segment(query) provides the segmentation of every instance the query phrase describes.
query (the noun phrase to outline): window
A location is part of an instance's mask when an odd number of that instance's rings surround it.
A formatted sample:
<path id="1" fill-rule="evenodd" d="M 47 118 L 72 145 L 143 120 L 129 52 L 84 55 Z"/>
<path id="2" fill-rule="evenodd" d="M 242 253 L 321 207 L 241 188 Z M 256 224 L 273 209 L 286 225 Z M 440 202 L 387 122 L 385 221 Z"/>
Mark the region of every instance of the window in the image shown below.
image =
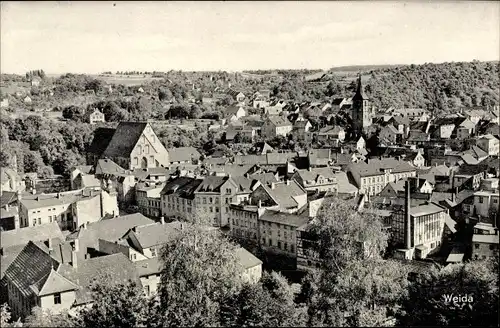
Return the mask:
<path id="1" fill-rule="evenodd" d="M 206 199 L 207 198 L 203 197 L 203 204 L 206 204 Z"/>
<path id="2" fill-rule="evenodd" d="M 281 249 L 281 241 L 278 241 L 278 248 Z"/>
<path id="3" fill-rule="evenodd" d="M 146 296 L 150 296 L 150 289 L 149 285 L 145 285 L 147 286 L 144 286 L 144 291 L 146 295 Z"/>
<path id="4" fill-rule="evenodd" d="M 52 222 L 52 216 L 49 216 L 49 222 Z"/>
<path id="5" fill-rule="evenodd" d="M 480 196 L 479 199 L 479 203 L 481 203 L 482 205 L 483 201 L 483 197 Z"/>
<path id="6" fill-rule="evenodd" d="M 61 304 L 61 295 L 60 293 L 56 293 L 55 295 L 54 293 L 54 304 Z"/>
<path id="7" fill-rule="evenodd" d="M 213 203 L 213 199 L 211 196 L 209 199 L 209 203 L 212 204 Z"/>
<path id="8" fill-rule="evenodd" d="M 290 250 L 292 253 L 295 252 L 294 246 L 292 243 L 290 246 Z"/>
<path id="9" fill-rule="evenodd" d="M 213 207 L 209 207 L 209 210 L 212 214 L 213 210 Z"/>
<path id="10" fill-rule="evenodd" d="M 494 249 L 494 245 L 490 244 L 489 247 L 490 250 L 493 250 Z"/>
<path id="11" fill-rule="evenodd" d="M 41 224 L 41 218 L 38 218 L 38 224 Z"/>
<path id="12" fill-rule="evenodd" d="M 149 154 L 149 145 L 147 145 L 146 144 L 145 149 L 146 154 Z"/>
<path id="13" fill-rule="evenodd" d="M 475 245 L 475 249 L 479 249 L 479 244 L 476 243 Z"/>
<path id="14" fill-rule="evenodd" d="M 498 199 L 494 198 L 493 199 L 493 203 L 496 203 L 494 204 L 498 203 Z"/>
<path id="15" fill-rule="evenodd" d="M 151 253 L 152 257 L 156 257 L 156 249 L 155 248 L 151 248 Z"/>
<path id="16" fill-rule="evenodd" d="M 219 212 L 219 208 L 217 207 L 215 209 L 217 214 Z"/>
<path id="17" fill-rule="evenodd" d="M 231 189 L 229 188 L 226 189 L 226 194 L 231 194 Z"/>

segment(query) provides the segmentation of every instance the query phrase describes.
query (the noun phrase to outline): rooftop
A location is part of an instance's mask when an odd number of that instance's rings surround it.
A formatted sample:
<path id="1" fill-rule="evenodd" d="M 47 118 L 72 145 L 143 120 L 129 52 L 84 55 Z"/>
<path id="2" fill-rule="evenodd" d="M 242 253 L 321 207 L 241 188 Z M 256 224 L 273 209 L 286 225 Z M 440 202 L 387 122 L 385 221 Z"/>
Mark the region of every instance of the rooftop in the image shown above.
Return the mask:
<path id="1" fill-rule="evenodd" d="M 0 231 L 0 242 L 1 248 L 5 248 L 17 245 L 24 245 L 31 241 L 44 241 L 53 238 L 57 238 L 64 239 L 64 236 L 57 222 L 54 221 L 50 223 L 29 227 L 22 228 L 14 230 L 4 231 Z"/>

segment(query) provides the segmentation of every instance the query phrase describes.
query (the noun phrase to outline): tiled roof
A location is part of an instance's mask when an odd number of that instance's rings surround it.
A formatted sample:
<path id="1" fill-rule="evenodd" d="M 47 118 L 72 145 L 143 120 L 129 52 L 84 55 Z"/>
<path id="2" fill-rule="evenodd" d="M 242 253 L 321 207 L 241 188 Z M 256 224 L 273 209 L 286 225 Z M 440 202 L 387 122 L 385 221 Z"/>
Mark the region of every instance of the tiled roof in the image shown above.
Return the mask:
<path id="1" fill-rule="evenodd" d="M 83 174 L 85 175 L 80 174 L 82 183 L 82 187 L 100 187 L 101 185 L 100 181 L 93 175 L 89 174 Z"/>
<path id="2" fill-rule="evenodd" d="M 37 282 L 32 285 L 31 288 L 37 296 L 43 296 L 65 291 L 76 290 L 80 287 L 74 283 L 63 276 L 57 272 L 52 268 L 48 274 Z"/>
<path id="3" fill-rule="evenodd" d="M 317 133 L 320 135 L 338 135 L 339 133 L 344 131 L 344 129 L 342 127 L 338 126 L 325 126 Z"/>
<path id="4" fill-rule="evenodd" d="M 286 126 L 290 126 L 292 125 L 288 120 L 287 118 L 277 115 L 272 115 L 268 117 L 268 122 L 269 122 L 275 126 L 278 127 Z"/>
<path id="5" fill-rule="evenodd" d="M 24 296 L 30 296 L 35 292 L 30 286 L 38 282 L 45 277 L 48 276 L 53 267 L 57 268 L 59 264 L 56 260 L 52 258 L 38 246 L 31 242 L 27 244 L 8 268 L 5 273 L 5 278 L 14 284 Z"/>
<path id="6" fill-rule="evenodd" d="M 69 235 L 67 239 L 70 240 L 78 239 L 80 243 L 80 250 L 85 252 L 87 247 L 98 249 L 98 240 L 101 239 L 112 242 L 116 241 L 124 235 L 126 231 L 136 226 L 152 223 L 155 222 L 139 213 L 126 215 L 111 219 L 98 221 L 93 223 L 89 223 L 86 228 L 80 227 L 76 232 Z"/>
<path id="7" fill-rule="evenodd" d="M 145 225 L 137 226 L 131 229 L 130 233 L 134 235 L 137 240 L 142 248 L 145 249 L 150 247 L 164 244 L 176 238 L 181 230 L 182 223 L 177 221 L 169 223 L 153 223 Z"/>
<path id="8" fill-rule="evenodd" d="M 351 170 L 358 173 L 361 177 L 367 176 L 378 175 L 383 174 L 383 169 L 392 169 L 392 173 L 411 172 L 417 170 L 406 161 L 389 158 L 384 159 L 372 159 L 368 160 L 368 163 L 364 162 L 352 163 L 350 166 Z"/>
<path id="9" fill-rule="evenodd" d="M 75 303 L 76 305 L 88 303 L 92 301 L 92 296 L 90 290 L 90 286 L 95 282 L 100 280 L 100 275 L 109 275 L 112 279 L 105 284 L 110 285 L 125 283 L 130 280 L 137 282 L 141 286 L 138 273 L 134 264 L 122 253 L 119 253 L 110 255 L 92 258 L 78 262 L 77 269 L 67 264 L 61 264 L 58 272 L 72 281 L 76 282 L 82 288 L 77 291 Z"/>
<path id="10" fill-rule="evenodd" d="M 348 176 L 345 172 L 339 171 L 340 172 L 335 172 L 335 177 L 337 181 L 337 190 L 339 194 L 353 194 L 358 192 L 358 188 L 349 182 Z"/>
<path id="11" fill-rule="evenodd" d="M 96 165 L 95 170 L 95 174 L 98 175 L 116 175 L 114 176 L 123 175 L 129 175 L 132 173 L 131 172 L 123 168 L 110 159 L 99 159 Z"/>
<path id="12" fill-rule="evenodd" d="M 266 154 L 267 164 L 273 165 L 274 164 L 285 164 L 293 159 L 299 155 L 295 152 L 280 152 L 282 153 L 274 152 L 270 152 Z"/>
<path id="13" fill-rule="evenodd" d="M 289 184 L 283 183 L 276 183 L 273 190 L 272 187 L 263 185 L 262 186 L 266 191 L 276 202 L 279 207 L 283 209 L 288 209 L 297 207 L 298 203 L 295 201 L 294 197 L 308 194 L 305 191 L 295 180 L 290 180 Z"/>
<path id="14" fill-rule="evenodd" d="M 29 210 L 44 207 L 63 205 L 71 204 L 84 199 L 89 199 L 95 197 L 99 197 L 101 191 L 97 190 L 85 189 L 87 190 L 82 190 L 60 193 L 59 197 L 55 194 L 24 195 L 23 196 L 20 202 L 23 206 Z"/>
<path id="15" fill-rule="evenodd" d="M 429 134 L 422 131 L 414 130 L 410 130 L 408 138 L 409 141 L 415 141 L 415 142 L 419 141 L 424 142 L 422 141 L 427 141 L 430 139 L 430 135 Z"/>
<path id="16" fill-rule="evenodd" d="M 169 161 L 171 162 L 175 162 L 190 161 L 193 159 L 198 159 L 202 156 L 201 155 L 197 149 L 193 147 L 180 147 L 176 148 L 171 148 L 167 149 L 169 156 Z"/>
<path id="17" fill-rule="evenodd" d="M 140 277 L 148 276 L 151 275 L 155 275 L 161 273 L 163 267 L 161 259 L 158 257 L 154 257 L 152 258 L 138 261 L 134 262 L 137 271 Z"/>
<path id="18" fill-rule="evenodd" d="M 227 175 L 236 176 L 244 176 L 248 171 L 249 173 L 250 169 L 254 167 L 254 164 L 236 165 L 238 164 L 225 164 L 227 165 L 216 166 L 218 167 L 213 167 L 209 169 L 210 172 L 221 173 L 226 173 Z"/>
<path id="19" fill-rule="evenodd" d="M 115 129 L 109 128 L 97 128 L 94 132 L 93 136 L 93 140 L 91 144 L 87 150 L 87 152 L 95 154 L 99 156 L 103 153 L 109 144 L 115 132 Z"/>
<path id="20" fill-rule="evenodd" d="M 301 178 L 305 181 L 311 181 L 315 180 L 320 176 L 329 179 L 335 179 L 335 175 L 332 169 L 327 167 L 328 168 L 313 168 L 309 169 L 297 170 L 297 172 Z"/>
<path id="21" fill-rule="evenodd" d="M 308 216 L 303 216 L 276 211 L 266 210 L 264 214 L 259 218 L 259 220 L 271 222 L 288 225 L 296 227 L 302 226 L 302 225 L 307 223 L 309 220 Z"/>
<path id="22" fill-rule="evenodd" d="M 253 268 L 254 267 L 262 264 L 262 261 L 256 257 L 251 253 L 242 247 L 238 247 L 236 250 L 236 256 L 240 265 L 245 269 Z"/>
<path id="23" fill-rule="evenodd" d="M 145 129 L 148 123 L 142 122 L 120 122 L 108 145 L 102 155 L 108 157 L 129 157 L 131 153 Z"/>
<path id="24" fill-rule="evenodd" d="M 234 164 L 242 165 L 249 164 L 255 165 L 256 164 L 267 164 L 267 156 L 265 155 L 236 155 L 238 156 L 234 156 Z"/>
<path id="25" fill-rule="evenodd" d="M 14 230 L 4 231 L 0 231 L 0 239 L 1 247 L 5 248 L 17 245 L 24 245 L 30 241 L 44 241 L 50 238 L 57 238 L 64 239 L 64 235 L 62 233 L 58 224 L 55 221 L 50 223 L 29 227 L 22 228 Z"/>
<path id="26" fill-rule="evenodd" d="M 252 191 L 251 188 L 252 184 L 253 186 L 253 181 L 250 179 L 243 176 L 232 176 L 231 178 L 234 183 L 238 186 L 238 193 L 249 193 Z"/>
<path id="27" fill-rule="evenodd" d="M 11 204 L 16 201 L 17 201 L 17 193 L 15 192 L 5 191 L 4 190 L 0 196 L 0 207 L 5 207 L 3 206 Z"/>
<path id="28" fill-rule="evenodd" d="M 85 174 L 90 174 L 93 168 L 92 165 L 79 165 L 74 167 L 74 170 L 78 170 Z"/>
<path id="29" fill-rule="evenodd" d="M 275 174 L 269 172 L 267 173 L 257 174 L 253 174 L 248 177 L 251 179 L 257 180 L 263 184 L 269 184 L 273 182 L 278 182 L 278 180 L 275 175 Z"/>
<path id="30" fill-rule="evenodd" d="M 198 187 L 195 192 L 220 192 L 220 189 L 223 184 L 229 179 L 228 177 L 208 176 L 203 179 L 201 183 Z"/>

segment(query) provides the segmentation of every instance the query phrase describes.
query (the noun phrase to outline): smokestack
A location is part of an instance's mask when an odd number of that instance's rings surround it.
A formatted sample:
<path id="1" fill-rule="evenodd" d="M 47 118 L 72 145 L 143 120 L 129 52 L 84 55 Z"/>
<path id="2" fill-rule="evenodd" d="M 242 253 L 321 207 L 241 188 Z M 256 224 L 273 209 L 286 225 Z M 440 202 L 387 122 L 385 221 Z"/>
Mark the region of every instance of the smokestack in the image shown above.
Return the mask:
<path id="1" fill-rule="evenodd" d="M 71 264 L 73 268 L 77 268 L 78 267 L 77 252 L 73 250 L 71 254 Z"/>
<path id="2" fill-rule="evenodd" d="M 405 230 L 404 235 L 404 243 L 405 249 L 410 249 L 411 247 L 411 232 L 410 211 L 410 182 L 407 180 L 405 183 L 405 196 L 404 227 Z"/>

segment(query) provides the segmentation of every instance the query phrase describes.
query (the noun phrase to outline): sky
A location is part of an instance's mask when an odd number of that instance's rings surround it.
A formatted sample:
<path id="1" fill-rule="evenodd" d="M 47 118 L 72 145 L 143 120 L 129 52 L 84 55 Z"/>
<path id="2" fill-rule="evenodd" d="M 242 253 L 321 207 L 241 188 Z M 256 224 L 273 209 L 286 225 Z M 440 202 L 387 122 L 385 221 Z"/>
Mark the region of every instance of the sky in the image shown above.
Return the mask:
<path id="1" fill-rule="evenodd" d="M 47 73 L 99 73 L 105 71 L 225 70 L 230 71 L 261 69 L 327 69 L 332 67 L 348 65 L 412 64 L 480 60 L 500 60 L 500 2 L 461 1 L 425 2 L 416 1 L 402 2 L 391 1 L 357 2 L 342 1 L 250 2 L 174 2 L 18 2 L 1 2 L 0 21 L 0 68 L 2 73 L 24 73 L 29 70 L 42 69 Z"/>

